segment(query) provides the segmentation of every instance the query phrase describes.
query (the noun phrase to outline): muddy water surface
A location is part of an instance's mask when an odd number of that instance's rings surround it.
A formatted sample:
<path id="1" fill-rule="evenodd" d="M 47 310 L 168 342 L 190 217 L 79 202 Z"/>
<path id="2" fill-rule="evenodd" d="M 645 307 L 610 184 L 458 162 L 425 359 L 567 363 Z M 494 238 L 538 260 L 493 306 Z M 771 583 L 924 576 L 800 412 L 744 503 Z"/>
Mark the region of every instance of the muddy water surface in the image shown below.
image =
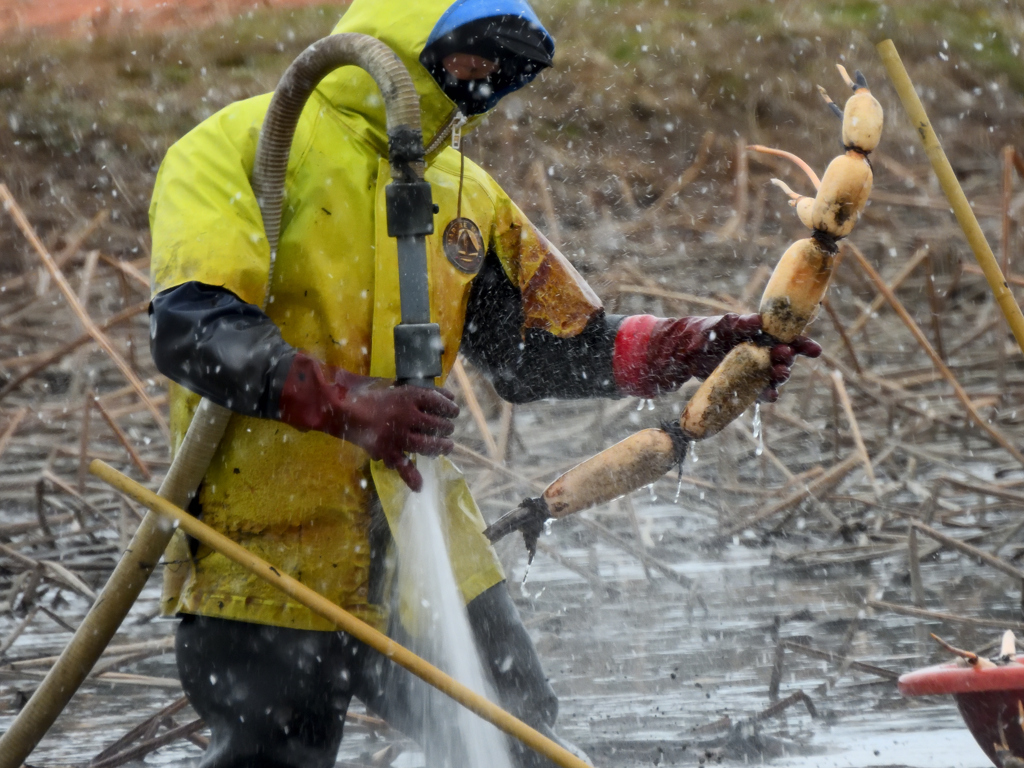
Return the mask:
<path id="1" fill-rule="evenodd" d="M 810 542 L 785 542 L 774 549 L 735 544 L 716 552 L 696 553 L 677 542 L 691 532 L 677 505 L 649 501 L 644 493 L 637 494 L 639 524 L 655 544 L 653 552 L 694 583 L 688 589 L 654 571 L 648 576 L 634 557 L 599 540 L 580 521 L 563 521 L 542 543 L 557 549 L 566 566 L 541 551 L 522 587 L 525 562 L 519 541 L 505 540 L 499 548 L 511 566 L 511 587 L 561 700 L 560 732 L 589 752 L 598 766 L 769 763 L 785 767 L 902 765 L 980 768 L 988 763 L 959 720 L 951 699 L 903 701 L 892 683 L 869 674 L 786 652 L 779 697 L 801 690 L 814 702 L 818 717 L 812 718 L 801 703 L 754 726 L 749 720 L 770 704 L 767 693 L 778 637 L 834 651 L 850 638 L 850 657 L 900 672 L 940 658 L 926 634 L 931 629 L 972 648 L 996 639 L 996 631 L 965 632 L 907 617 L 873 615 L 857 605 L 865 594 L 906 603 L 905 559 L 896 556 L 855 570 L 787 570 L 771 554 L 809 547 Z M 168 653 L 125 669 L 159 679 L 144 685 L 88 684 L 33 756 L 33 765 L 81 764 L 133 726 L 177 697 L 173 657 Z M 1000 597 L 981 570 L 953 560 L 925 565 L 929 584 L 943 582 L 945 608 L 968 614 L 1011 615 L 1019 596 L 1009 586 Z M 405 749 L 394 765 L 414 768 L 423 757 L 404 739 L 351 722 L 339 760 L 361 764 L 393 739 Z M 116 640 L 119 644 L 170 636 L 174 622 L 145 619 L 155 611 L 158 589 L 154 579 Z M 41 616 L 8 652 L 7 660 L 41 655 L 61 648 L 69 634 Z M 201 754 L 199 748 L 182 740 L 148 756 L 147 765 L 189 765 Z M 31 689 L 31 680 L 3 675 L 0 729 L 10 723 L 17 692 Z M 85 612 L 85 600 L 60 610 L 65 618 Z M 15 624 L 9 616 L 0 619 L 0 637 L 5 637 Z M 179 725 L 194 716 L 187 711 L 175 716 Z"/>

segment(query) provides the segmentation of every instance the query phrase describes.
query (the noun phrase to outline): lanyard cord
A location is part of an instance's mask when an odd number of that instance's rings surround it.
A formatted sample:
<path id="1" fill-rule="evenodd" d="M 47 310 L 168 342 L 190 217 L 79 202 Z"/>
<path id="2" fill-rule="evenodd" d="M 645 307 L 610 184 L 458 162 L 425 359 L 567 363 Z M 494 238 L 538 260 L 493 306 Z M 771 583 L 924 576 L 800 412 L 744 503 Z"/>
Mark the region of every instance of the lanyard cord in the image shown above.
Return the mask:
<path id="1" fill-rule="evenodd" d="M 458 150 L 460 155 L 460 167 L 459 182 L 457 200 L 457 212 L 456 219 L 461 221 L 461 209 L 465 162 L 465 154 L 461 139 L 461 132 L 462 122 L 453 126 L 452 139 L 452 146 Z"/>

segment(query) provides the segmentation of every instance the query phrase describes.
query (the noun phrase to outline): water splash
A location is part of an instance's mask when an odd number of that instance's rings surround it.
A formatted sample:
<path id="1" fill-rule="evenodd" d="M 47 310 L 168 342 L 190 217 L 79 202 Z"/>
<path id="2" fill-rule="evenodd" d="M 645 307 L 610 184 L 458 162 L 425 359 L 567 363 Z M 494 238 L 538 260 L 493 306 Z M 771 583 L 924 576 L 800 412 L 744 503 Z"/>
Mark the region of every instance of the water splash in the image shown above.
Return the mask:
<path id="1" fill-rule="evenodd" d="M 476 648 L 463 600 L 451 569 L 444 528 L 447 518 L 443 515 L 436 460 L 419 457 L 416 464 L 424 478 L 423 492 L 410 494 L 398 525 L 396 541 L 401 558 L 399 585 L 404 620 L 415 639 L 414 650 L 479 694 L 496 700 Z M 506 738 L 495 728 L 433 688 L 426 688 L 422 708 L 428 765 L 441 767 L 488 766 L 495 768 L 512 768 Z"/>
<path id="2" fill-rule="evenodd" d="M 759 457 L 764 453 L 764 434 L 760 408 L 760 403 L 756 403 L 754 413 L 752 424 L 753 437 L 758 442 L 755 451 L 755 455 Z"/>

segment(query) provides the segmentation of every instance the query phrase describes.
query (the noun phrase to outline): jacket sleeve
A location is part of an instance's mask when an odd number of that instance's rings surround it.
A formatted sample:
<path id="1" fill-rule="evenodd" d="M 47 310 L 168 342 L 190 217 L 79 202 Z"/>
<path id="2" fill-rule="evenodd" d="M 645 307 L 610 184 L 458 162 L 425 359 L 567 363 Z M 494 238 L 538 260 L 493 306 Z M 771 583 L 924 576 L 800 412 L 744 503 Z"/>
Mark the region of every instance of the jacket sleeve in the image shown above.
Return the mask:
<path id="1" fill-rule="evenodd" d="M 495 217 L 485 261 L 470 290 L 461 348 L 466 357 L 488 374 L 500 396 L 511 402 L 528 402 L 551 397 L 571 399 L 601 396 L 618 396 L 613 370 L 615 339 L 622 317 L 606 315 L 598 297 L 577 271 L 495 184 Z"/>
<path id="2" fill-rule="evenodd" d="M 282 339 L 280 331 L 270 318 L 257 307 L 244 301 L 227 289 L 191 281 L 158 293 L 150 304 L 151 352 L 157 369 L 171 380 L 238 414 L 279 420 L 280 395 L 296 351 Z"/>
<path id="3" fill-rule="evenodd" d="M 521 290 L 509 281 L 493 252 L 488 254 L 480 273 L 475 280 L 470 294 L 461 349 L 468 359 L 487 374 L 501 398 L 519 404 L 546 398 L 578 399 L 598 396 L 613 397 L 618 395 L 613 370 L 615 339 L 622 316 L 606 315 L 602 309 L 592 315 L 579 332 L 571 336 L 558 336 L 545 329 L 527 327 Z"/>
<path id="4" fill-rule="evenodd" d="M 154 294 L 190 281 L 226 288 L 244 301 L 256 305 L 262 304 L 266 290 L 270 253 L 257 200 L 249 182 L 260 124 L 269 97 L 262 96 L 231 105 L 199 125 L 170 148 L 158 171 L 149 213 L 152 236 L 151 280 Z"/>

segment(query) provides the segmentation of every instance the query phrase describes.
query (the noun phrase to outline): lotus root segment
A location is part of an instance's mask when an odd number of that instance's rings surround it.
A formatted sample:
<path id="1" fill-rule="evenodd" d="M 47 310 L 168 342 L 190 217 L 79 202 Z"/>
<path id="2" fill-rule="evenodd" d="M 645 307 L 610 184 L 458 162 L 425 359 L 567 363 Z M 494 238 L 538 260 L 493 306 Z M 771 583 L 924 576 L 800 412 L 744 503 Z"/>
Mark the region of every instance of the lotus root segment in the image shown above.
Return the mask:
<path id="1" fill-rule="evenodd" d="M 542 496 L 552 517 L 559 518 L 607 502 L 655 482 L 679 462 L 673 440 L 666 431 L 652 428 L 643 430 L 632 435 L 566 472 L 547 488 Z"/>
<path id="2" fill-rule="evenodd" d="M 811 226 L 836 238 L 844 237 L 851 232 L 870 195 L 873 178 L 871 167 L 864 155 L 853 149 L 832 160 L 826 170 L 815 198 L 811 214 Z"/>
<path id="3" fill-rule="evenodd" d="M 764 291 L 759 308 L 764 332 L 787 344 L 797 338 L 814 318 L 828 287 L 835 258 L 832 251 L 825 249 L 816 237 L 795 241 L 785 252 L 777 265 Z"/>
<path id="4" fill-rule="evenodd" d="M 770 349 L 750 343 L 744 343 L 735 347 L 703 383 L 691 398 L 680 419 L 680 426 L 685 437 L 694 440 L 701 440 L 716 434 L 753 404 L 769 384 L 771 371 Z"/>
<path id="5" fill-rule="evenodd" d="M 854 94 L 845 104 L 843 114 L 842 141 L 845 147 L 858 149 L 865 153 L 873 151 L 880 142 L 883 124 L 883 111 L 880 104 L 867 88 L 858 88 Z"/>

